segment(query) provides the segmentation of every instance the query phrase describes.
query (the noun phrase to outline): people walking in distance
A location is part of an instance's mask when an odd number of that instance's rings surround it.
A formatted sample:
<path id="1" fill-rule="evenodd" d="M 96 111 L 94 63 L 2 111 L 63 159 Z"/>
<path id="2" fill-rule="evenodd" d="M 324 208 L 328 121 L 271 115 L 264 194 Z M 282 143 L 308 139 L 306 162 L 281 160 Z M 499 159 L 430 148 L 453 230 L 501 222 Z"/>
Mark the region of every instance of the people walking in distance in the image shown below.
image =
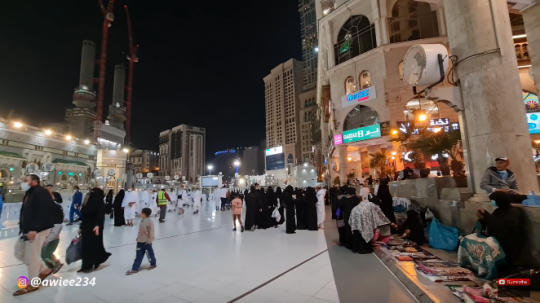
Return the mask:
<path id="1" fill-rule="evenodd" d="M 72 202 L 70 206 L 69 217 L 69 223 L 66 225 L 73 225 L 74 221 L 74 217 L 75 213 L 78 217 L 79 218 L 75 221 L 79 221 L 81 218 L 81 214 L 80 210 L 83 200 L 83 196 L 78 186 L 74 186 L 73 188 L 75 192 L 72 198 Z"/>

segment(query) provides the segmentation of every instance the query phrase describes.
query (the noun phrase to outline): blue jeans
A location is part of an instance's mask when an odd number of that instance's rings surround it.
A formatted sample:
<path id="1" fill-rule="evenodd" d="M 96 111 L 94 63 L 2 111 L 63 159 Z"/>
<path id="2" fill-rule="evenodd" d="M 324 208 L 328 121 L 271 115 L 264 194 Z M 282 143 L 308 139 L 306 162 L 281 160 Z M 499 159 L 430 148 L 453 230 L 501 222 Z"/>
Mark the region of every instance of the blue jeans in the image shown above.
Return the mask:
<path id="1" fill-rule="evenodd" d="M 74 219 L 74 214 L 78 214 L 77 215 L 79 219 L 79 221 L 82 217 L 80 210 L 78 208 L 70 207 L 69 218 L 70 223 L 73 223 Z"/>
<path id="2" fill-rule="evenodd" d="M 146 254 L 151 266 L 156 266 L 156 260 L 153 249 L 152 244 L 142 243 L 137 243 L 136 250 L 136 257 L 134 261 L 134 263 L 132 267 L 132 271 L 138 271 L 141 265 L 144 255 Z"/>

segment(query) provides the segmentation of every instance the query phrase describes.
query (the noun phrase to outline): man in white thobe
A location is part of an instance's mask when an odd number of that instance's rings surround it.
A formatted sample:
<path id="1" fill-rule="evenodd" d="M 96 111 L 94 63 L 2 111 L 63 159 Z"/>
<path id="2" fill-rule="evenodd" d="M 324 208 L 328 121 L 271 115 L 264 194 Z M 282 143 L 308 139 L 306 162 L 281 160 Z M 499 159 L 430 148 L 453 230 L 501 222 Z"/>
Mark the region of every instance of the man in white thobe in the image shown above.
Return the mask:
<path id="1" fill-rule="evenodd" d="M 184 206 L 187 202 L 188 196 L 187 191 L 185 190 L 183 185 L 182 185 L 177 194 L 178 202 L 177 201 L 178 209 L 178 214 L 183 214 L 184 212 Z"/>
<path id="2" fill-rule="evenodd" d="M 193 206 L 195 210 L 193 213 L 193 214 L 197 214 L 199 211 L 201 207 L 202 192 L 201 191 L 199 188 L 195 188 L 193 194 L 193 202 L 194 202 Z"/>
<path id="3" fill-rule="evenodd" d="M 167 212 L 176 211 L 177 198 L 177 194 L 175 190 L 172 188 L 171 188 L 168 194 L 170 198 L 170 202 L 167 203 Z"/>
<path id="4" fill-rule="evenodd" d="M 133 226 L 133 220 L 135 217 L 137 210 L 138 212 L 139 199 L 139 195 L 137 191 L 135 190 L 133 186 L 128 189 L 128 191 L 125 195 L 124 200 L 122 204 L 122 207 L 124 207 L 124 216 L 126 221 L 126 225 Z"/>
<path id="5" fill-rule="evenodd" d="M 317 205 L 316 203 L 317 209 L 317 223 L 319 228 L 324 228 L 325 212 L 325 201 L 326 189 L 324 189 L 319 186 L 316 187 L 317 193 Z"/>
<path id="6" fill-rule="evenodd" d="M 156 217 L 157 217 L 159 213 L 158 212 L 159 208 L 158 208 L 156 200 L 157 200 L 157 192 L 154 188 L 152 191 L 151 197 L 150 195 L 149 207 L 152 211 L 152 215 Z"/>

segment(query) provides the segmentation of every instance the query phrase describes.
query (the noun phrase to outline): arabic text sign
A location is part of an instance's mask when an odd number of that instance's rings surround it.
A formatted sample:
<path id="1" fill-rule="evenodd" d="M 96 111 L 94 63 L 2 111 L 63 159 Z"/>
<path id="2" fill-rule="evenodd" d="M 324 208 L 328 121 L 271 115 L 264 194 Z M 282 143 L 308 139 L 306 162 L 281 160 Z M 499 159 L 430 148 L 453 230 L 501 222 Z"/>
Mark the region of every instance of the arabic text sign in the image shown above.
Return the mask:
<path id="1" fill-rule="evenodd" d="M 339 145 L 343 144 L 343 135 L 339 134 L 334 136 L 334 145 Z"/>
<path id="2" fill-rule="evenodd" d="M 374 86 L 369 87 L 363 90 L 359 91 L 346 95 L 341 98 L 343 108 L 345 107 L 354 106 L 358 104 L 359 103 L 375 99 L 376 97 L 376 91 Z"/>
<path id="3" fill-rule="evenodd" d="M 381 137 L 380 126 L 379 124 L 369 126 L 360 128 L 348 131 L 343 132 L 343 143 L 350 143 L 358 141 L 366 140 L 374 138 L 378 138 Z"/>

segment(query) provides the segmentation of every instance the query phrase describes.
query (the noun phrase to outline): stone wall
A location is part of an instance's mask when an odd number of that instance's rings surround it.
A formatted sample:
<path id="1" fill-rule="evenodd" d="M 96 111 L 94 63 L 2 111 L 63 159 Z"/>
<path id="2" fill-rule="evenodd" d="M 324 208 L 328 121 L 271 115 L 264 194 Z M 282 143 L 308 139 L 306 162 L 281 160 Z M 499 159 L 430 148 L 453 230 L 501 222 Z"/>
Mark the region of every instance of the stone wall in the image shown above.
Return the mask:
<path id="1" fill-rule="evenodd" d="M 455 188 L 455 181 L 449 177 L 431 178 L 399 181 L 390 183 L 390 190 L 393 197 L 403 197 L 411 200 L 413 208 L 428 207 L 432 210 L 436 218 L 443 224 L 456 227 L 463 234 L 469 234 L 473 229 L 477 221 L 476 213 L 478 209 L 484 209 L 491 213 L 495 208 L 491 204 L 486 194 L 480 194 L 473 196 L 463 191 L 467 189 Z M 525 223 L 528 231 L 527 238 L 527 250 L 522 258 L 528 264 L 532 264 L 536 266 L 540 266 L 540 208 L 521 207 L 526 214 L 527 220 Z"/>

